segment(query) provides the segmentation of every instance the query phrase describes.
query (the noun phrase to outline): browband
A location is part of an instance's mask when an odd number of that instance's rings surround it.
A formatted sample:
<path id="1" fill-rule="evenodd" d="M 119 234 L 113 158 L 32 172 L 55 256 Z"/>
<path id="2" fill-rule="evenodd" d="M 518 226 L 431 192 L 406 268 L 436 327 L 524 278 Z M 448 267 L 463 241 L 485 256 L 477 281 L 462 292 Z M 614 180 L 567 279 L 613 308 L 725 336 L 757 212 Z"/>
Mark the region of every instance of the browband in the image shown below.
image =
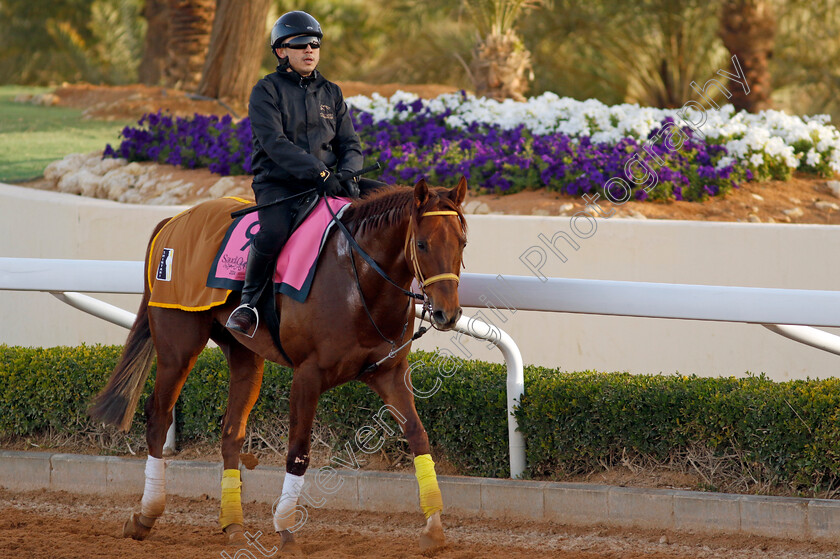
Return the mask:
<path id="1" fill-rule="evenodd" d="M 421 217 L 430 216 L 442 216 L 455 215 L 455 216 L 459 215 L 458 212 L 451 210 L 440 210 L 438 211 L 431 211 L 421 214 Z"/>

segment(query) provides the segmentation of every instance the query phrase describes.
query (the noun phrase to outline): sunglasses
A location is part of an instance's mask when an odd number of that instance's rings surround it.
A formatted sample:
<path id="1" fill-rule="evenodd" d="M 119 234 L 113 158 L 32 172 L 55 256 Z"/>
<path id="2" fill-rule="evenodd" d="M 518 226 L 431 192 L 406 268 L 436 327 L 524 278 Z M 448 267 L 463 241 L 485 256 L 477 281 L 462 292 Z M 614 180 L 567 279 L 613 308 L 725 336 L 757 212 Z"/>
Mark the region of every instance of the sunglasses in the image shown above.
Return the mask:
<path id="1" fill-rule="evenodd" d="M 317 37 L 307 36 L 302 36 L 291 39 L 287 42 L 280 45 L 280 48 L 289 48 L 295 50 L 304 50 L 308 47 L 315 49 L 319 49 L 321 45 L 320 41 Z"/>

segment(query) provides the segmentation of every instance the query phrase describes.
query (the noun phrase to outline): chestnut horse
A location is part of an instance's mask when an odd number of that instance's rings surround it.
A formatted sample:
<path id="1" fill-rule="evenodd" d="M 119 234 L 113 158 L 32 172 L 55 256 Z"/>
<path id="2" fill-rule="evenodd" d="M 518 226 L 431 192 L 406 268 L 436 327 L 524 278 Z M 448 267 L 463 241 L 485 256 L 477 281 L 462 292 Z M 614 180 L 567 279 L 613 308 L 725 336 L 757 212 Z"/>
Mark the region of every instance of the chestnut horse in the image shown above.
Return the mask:
<path id="1" fill-rule="evenodd" d="M 229 543 L 244 543 L 244 532 L 239 467 L 248 416 L 259 395 L 265 359 L 294 368 L 290 396 L 290 430 L 286 469 L 281 496 L 275 503 L 273 519 L 275 530 L 281 534 L 283 551 L 300 551 L 293 537 L 295 511 L 310 458 L 310 436 L 319 396 L 328 389 L 358 378 L 376 392 L 399 422 L 413 454 L 420 491 L 420 504 L 427 520 L 419 538 L 422 550 L 443 544 L 442 501 L 430 455 L 429 440 L 416 411 L 413 394 L 405 379 L 414 321 L 414 303 L 405 293 L 416 278 L 423 291 L 433 326 L 441 331 L 451 329 L 461 315 L 457 290 L 466 230 L 460 207 L 467 191 L 464 179 L 452 190 L 429 188 L 423 179 L 413 187 L 387 187 L 355 202 L 340 217 L 357 242 L 397 286 L 391 284 L 351 248 L 350 241 L 340 232 L 333 231 L 324 245 L 310 293 L 303 304 L 276 294 L 276 305 L 280 319 L 279 335 L 285 354 L 279 351 L 266 327 L 261 327 L 252 339 L 222 326 L 239 301 L 236 293 L 223 305 L 197 312 L 149 306 L 150 290 L 148 284 L 120 361 L 91 409 L 92 417 L 128 429 L 155 352 L 158 367 L 154 389 L 145 406 L 148 453 L 145 484 L 140 513 L 133 513 L 124 526 L 124 536 L 144 539 L 165 507 L 165 464 L 161 453 L 176 401 L 188 375 L 209 338 L 220 346 L 230 368 L 229 398 L 222 429 L 223 476 L 222 481 L 220 523 Z"/>

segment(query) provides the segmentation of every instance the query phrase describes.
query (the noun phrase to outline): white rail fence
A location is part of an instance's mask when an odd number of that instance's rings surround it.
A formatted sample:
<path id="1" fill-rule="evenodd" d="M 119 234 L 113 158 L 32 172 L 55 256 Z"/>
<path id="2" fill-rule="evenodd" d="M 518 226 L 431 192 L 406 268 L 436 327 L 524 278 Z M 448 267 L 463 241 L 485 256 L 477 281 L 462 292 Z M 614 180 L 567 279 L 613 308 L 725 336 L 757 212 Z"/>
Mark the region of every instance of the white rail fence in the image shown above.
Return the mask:
<path id="1" fill-rule="evenodd" d="M 13 258 L 0 258 L 0 290 L 33 291 L 48 292 L 60 300 L 82 311 L 126 328 L 131 328 L 136 314 L 78 292 L 138 294 L 143 292 L 144 284 L 143 262 Z M 507 404 L 510 472 L 512 478 L 520 477 L 526 470 L 525 442 L 513 412 L 524 392 L 524 366 L 520 350 L 508 334 L 494 326 L 463 316 L 455 326 L 455 330 L 479 339 L 490 341 L 502 352 L 507 368 Z M 164 454 L 174 453 L 176 448 L 174 413 L 173 409 L 173 423 L 168 431 L 164 447 Z M 415 309 L 418 318 L 422 308 L 418 305 Z"/>
<path id="2" fill-rule="evenodd" d="M 840 337 L 812 327 L 840 327 L 840 291 L 755 288 L 549 278 L 546 282 L 534 277 L 463 274 L 459 291 L 461 304 L 466 307 L 491 307 L 524 310 L 761 324 L 772 331 L 799 342 L 840 355 Z M 6 258 L 0 258 L 0 290 L 46 291 L 75 307 L 120 325 L 130 327 L 134 314 L 76 292 L 103 293 L 141 293 L 143 289 L 143 262 Z M 523 362 L 520 352 L 509 336 L 497 327 L 468 317 L 466 312 L 455 329 L 471 336 L 491 341 L 502 351 L 508 368 L 507 395 L 511 477 L 519 477 L 525 470 L 525 444 L 512 412 L 524 392 Z"/>

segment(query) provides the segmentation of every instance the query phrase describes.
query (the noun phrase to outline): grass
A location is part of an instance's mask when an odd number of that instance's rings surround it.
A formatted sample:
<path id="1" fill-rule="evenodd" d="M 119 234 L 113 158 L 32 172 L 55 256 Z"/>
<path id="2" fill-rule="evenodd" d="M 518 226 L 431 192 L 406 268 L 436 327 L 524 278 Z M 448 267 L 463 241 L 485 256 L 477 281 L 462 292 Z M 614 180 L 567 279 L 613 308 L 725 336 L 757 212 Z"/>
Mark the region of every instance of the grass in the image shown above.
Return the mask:
<path id="1" fill-rule="evenodd" d="M 133 121 L 104 121 L 83 119 L 81 110 L 62 107 L 46 107 L 14 102 L 15 97 L 22 94 L 35 94 L 51 91 L 47 88 L 0 85 L 0 182 L 20 182 L 40 177 L 48 164 L 71 153 L 84 153 L 104 149 L 106 144 L 119 142 L 119 132 Z"/>

